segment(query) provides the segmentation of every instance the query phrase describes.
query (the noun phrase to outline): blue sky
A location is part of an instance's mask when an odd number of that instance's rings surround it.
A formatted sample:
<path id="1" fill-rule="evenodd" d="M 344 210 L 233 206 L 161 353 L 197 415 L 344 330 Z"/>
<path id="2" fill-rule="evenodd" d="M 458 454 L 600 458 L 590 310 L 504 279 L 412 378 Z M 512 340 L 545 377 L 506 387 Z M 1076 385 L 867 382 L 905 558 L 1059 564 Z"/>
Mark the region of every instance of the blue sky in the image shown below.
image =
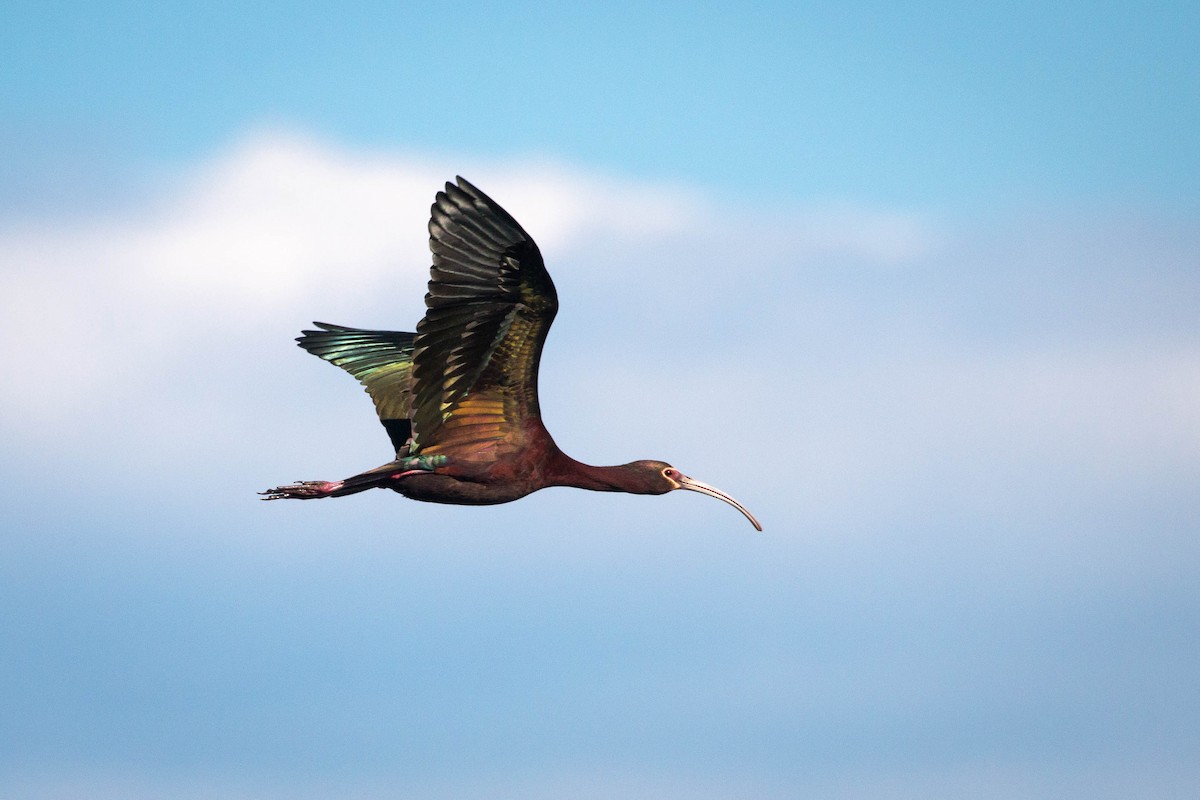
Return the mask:
<path id="1" fill-rule="evenodd" d="M 1200 171 L 1199 12 L 1187 4 L 907 4 L 543 7 L 515 4 L 326 7 L 9 4 L 0 31 L 0 335 L 10 375 L 0 392 L 0 795 L 31 798 L 720 797 L 1189 797 L 1200 778 L 1200 544 Z M 296 478 L 339 478 L 386 460 L 386 440 L 355 383 L 290 342 L 309 319 L 412 330 L 428 270 L 425 222 L 434 191 L 457 172 L 472 179 L 519 217 L 543 248 L 563 305 L 544 356 L 542 398 L 549 427 L 565 450 L 594 464 L 661 457 L 739 497 L 767 527 L 757 536 L 734 510 L 698 496 L 645 498 L 555 490 L 487 510 L 426 505 L 378 492 L 323 503 L 257 503 L 254 491 Z"/>
<path id="2" fill-rule="evenodd" d="M 269 3 L 17 5 L 5 13 L 2 109 L 22 145 L 93 148 L 111 159 L 179 162 L 205 154 L 253 124 L 293 125 L 352 146 L 394 146 L 450 153 L 549 155 L 625 175 L 700 181 L 709 186 L 774 197 L 837 196 L 905 204 L 951 203 L 977 210 L 1031 196 L 1194 200 L 1200 163 L 1188 131 L 1200 127 L 1194 37 L 1200 13 L 1188 3 L 820 4 L 659 4 L 650 9 L 614 3 L 587 8 L 518 3 L 411 4 L 362 3 L 353 8 Z"/>

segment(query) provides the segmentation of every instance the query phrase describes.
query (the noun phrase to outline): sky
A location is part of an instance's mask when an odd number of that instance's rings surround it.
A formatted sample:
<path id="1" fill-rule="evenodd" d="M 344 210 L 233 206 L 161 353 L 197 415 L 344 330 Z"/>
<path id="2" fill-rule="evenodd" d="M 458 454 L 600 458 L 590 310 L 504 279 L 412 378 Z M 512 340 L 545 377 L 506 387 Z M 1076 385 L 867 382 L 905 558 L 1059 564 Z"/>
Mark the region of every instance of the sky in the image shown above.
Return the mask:
<path id="1" fill-rule="evenodd" d="M 654 4 L 307 4 L 8 3 L 0 30 L 0 338 L 8 373 L 0 392 L 0 796 L 26 798 L 779 798 L 1189 798 L 1200 777 L 1200 228 L 1200 12 L 1187 3 Z M 594 464 L 657 457 L 733 494 L 764 523 L 760 535 L 732 508 L 690 492 L 651 498 L 554 489 L 490 509 L 418 504 L 384 491 L 313 503 L 260 503 L 254 492 L 295 479 L 341 479 L 391 457 L 369 401 L 349 377 L 297 349 L 291 339 L 311 320 L 411 331 L 423 313 L 428 207 L 437 189 L 461 173 L 506 207 L 540 244 L 562 304 L 542 360 L 541 395 L 546 424 L 567 453 Z"/>

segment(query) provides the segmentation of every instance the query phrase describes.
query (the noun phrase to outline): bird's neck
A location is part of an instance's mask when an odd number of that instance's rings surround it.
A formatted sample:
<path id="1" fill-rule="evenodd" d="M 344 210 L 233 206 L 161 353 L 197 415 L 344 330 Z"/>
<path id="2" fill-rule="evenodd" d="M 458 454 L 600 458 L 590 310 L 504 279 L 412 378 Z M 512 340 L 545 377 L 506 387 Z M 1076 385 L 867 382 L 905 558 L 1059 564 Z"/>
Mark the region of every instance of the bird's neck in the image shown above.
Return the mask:
<path id="1" fill-rule="evenodd" d="M 596 466 L 577 461 L 559 451 L 551 462 L 551 467 L 547 473 L 547 486 L 566 486 L 597 491 L 630 491 L 631 487 L 630 480 L 631 476 L 624 466 Z"/>

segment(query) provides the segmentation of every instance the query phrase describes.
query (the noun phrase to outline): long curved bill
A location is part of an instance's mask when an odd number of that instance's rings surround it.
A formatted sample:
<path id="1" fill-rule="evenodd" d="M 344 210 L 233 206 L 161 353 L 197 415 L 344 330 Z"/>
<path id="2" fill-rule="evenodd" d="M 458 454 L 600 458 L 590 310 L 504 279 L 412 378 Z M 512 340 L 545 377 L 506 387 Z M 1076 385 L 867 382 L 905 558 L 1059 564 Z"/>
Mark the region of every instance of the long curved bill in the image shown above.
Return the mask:
<path id="1" fill-rule="evenodd" d="M 730 504 L 742 512 L 758 531 L 763 531 L 762 527 L 756 519 L 743 505 L 727 494 L 709 485 L 684 475 L 680 475 L 677 480 L 679 488 L 695 491 L 720 499 Z"/>

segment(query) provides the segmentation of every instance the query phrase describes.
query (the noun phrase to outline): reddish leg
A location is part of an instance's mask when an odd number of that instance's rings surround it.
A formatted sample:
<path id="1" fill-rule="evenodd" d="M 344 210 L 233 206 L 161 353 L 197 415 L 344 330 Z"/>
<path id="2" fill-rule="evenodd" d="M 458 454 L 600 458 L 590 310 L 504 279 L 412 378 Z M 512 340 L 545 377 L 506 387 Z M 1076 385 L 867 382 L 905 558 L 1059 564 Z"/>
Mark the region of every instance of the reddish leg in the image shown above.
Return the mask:
<path id="1" fill-rule="evenodd" d="M 348 495 L 377 487 L 386 488 L 395 481 L 415 474 L 428 474 L 446 462 L 446 456 L 416 457 L 402 458 L 379 467 L 340 481 L 300 481 L 293 484 L 278 487 L 259 493 L 265 500 L 288 499 L 313 499 Z"/>

